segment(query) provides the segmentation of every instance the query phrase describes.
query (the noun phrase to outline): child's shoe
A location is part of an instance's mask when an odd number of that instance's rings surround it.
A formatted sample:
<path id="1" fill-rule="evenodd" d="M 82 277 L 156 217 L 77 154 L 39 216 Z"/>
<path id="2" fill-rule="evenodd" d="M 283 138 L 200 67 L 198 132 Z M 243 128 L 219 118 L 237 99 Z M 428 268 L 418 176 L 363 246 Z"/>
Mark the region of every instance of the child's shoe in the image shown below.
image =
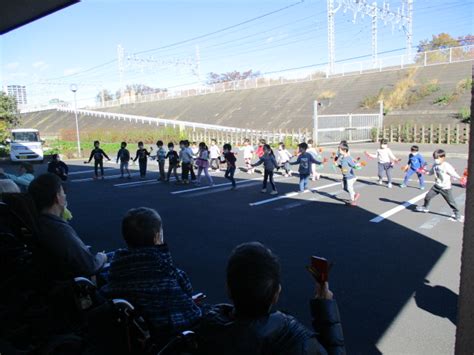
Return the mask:
<path id="1" fill-rule="evenodd" d="M 274 190 L 269 194 L 274 195 L 278 194 L 278 191 L 276 190 Z"/>
<path id="2" fill-rule="evenodd" d="M 387 188 L 391 189 L 393 187 L 392 183 L 388 183 Z"/>
<path id="3" fill-rule="evenodd" d="M 383 185 L 383 180 L 381 179 L 378 180 L 378 185 Z"/>
<path id="4" fill-rule="evenodd" d="M 262 193 L 266 193 L 267 191 L 266 187 L 265 189 L 264 187 L 261 191 Z"/>
<path id="5" fill-rule="evenodd" d="M 421 212 L 428 213 L 429 211 L 430 210 L 423 206 L 417 206 L 416 209 L 417 212 Z"/>
<path id="6" fill-rule="evenodd" d="M 398 186 L 401 188 L 406 188 L 407 186 L 407 185 L 403 183 Z"/>
<path id="7" fill-rule="evenodd" d="M 465 218 L 463 217 L 465 216 L 459 215 L 452 215 L 450 219 L 450 220 L 462 223 L 464 223 Z"/>
<path id="8" fill-rule="evenodd" d="M 420 186 L 419 189 L 421 190 L 425 190 L 425 186 Z"/>

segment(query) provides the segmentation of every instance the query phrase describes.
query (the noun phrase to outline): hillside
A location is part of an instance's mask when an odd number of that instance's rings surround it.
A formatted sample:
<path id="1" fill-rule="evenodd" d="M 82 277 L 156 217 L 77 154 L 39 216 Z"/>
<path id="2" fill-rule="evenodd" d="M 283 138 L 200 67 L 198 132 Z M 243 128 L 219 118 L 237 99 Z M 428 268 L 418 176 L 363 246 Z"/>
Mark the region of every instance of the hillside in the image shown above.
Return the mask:
<path id="1" fill-rule="evenodd" d="M 361 107 L 361 102 L 368 97 L 376 96 L 381 90 L 389 92 L 409 75 L 414 85 L 408 91 L 415 92 L 430 82 L 436 82 L 437 90 L 423 97 L 402 109 L 394 109 L 386 116 L 385 124 L 397 124 L 409 121 L 420 123 L 459 123 L 455 116 L 463 107 L 470 107 L 470 90 L 466 90 L 454 101 L 444 106 L 434 105 L 433 101 L 440 96 L 452 94 L 459 82 L 471 76 L 472 62 L 459 63 L 419 68 L 415 70 L 411 69 L 342 77 L 238 91 L 233 91 L 186 98 L 181 98 L 107 108 L 107 111 L 198 122 L 256 129 L 291 128 L 308 128 L 312 126 L 313 101 L 324 95 L 334 97 L 322 100 L 323 106 L 320 110 L 321 114 L 376 112 L 377 108 L 366 109 Z M 22 126 L 37 127 L 44 133 L 52 134 L 64 129 L 74 129 L 73 115 L 54 111 L 44 111 L 22 115 Z M 86 130 L 93 129 L 105 129 L 113 123 L 116 128 L 130 127 L 130 123 L 111 121 L 85 117 L 81 119 L 81 128 Z"/>

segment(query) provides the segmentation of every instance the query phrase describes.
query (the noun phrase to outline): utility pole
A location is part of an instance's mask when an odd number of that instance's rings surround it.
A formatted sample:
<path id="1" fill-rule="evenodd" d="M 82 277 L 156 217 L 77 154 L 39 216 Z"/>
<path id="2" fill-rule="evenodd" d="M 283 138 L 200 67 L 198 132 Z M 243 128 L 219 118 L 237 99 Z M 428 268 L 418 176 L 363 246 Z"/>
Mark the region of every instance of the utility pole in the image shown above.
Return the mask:
<path id="1" fill-rule="evenodd" d="M 373 1 L 372 6 L 371 16 L 372 20 L 372 26 L 371 30 L 372 34 L 372 56 L 373 66 L 375 67 L 377 63 L 378 43 L 377 34 L 378 30 L 377 26 L 378 22 L 378 10 L 377 3 Z"/>
<path id="2" fill-rule="evenodd" d="M 404 0 L 407 2 L 407 6 L 406 33 L 406 40 L 407 52 L 408 60 L 411 60 L 412 53 L 413 39 L 413 0 Z"/>
<path id="3" fill-rule="evenodd" d="M 124 90 L 123 77 L 124 73 L 125 65 L 124 66 L 125 53 L 124 49 L 120 43 L 117 47 L 118 65 L 119 80 L 120 86 L 120 90 L 119 88 L 120 94 L 120 99 L 122 99 Z"/>
<path id="4" fill-rule="evenodd" d="M 334 0 L 327 0 L 327 10 L 328 32 L 328 61 L 329 71 L 328 69 L 329 74 L 334 74 L 335 52 L 335 21 L 334 17 L 335 13 L 334 8 Z"/>
<path id="5" fill-rule="evenodd" d="M 74 110 L 75 116 L 76 132 L 77 144 L 78 156 L 80 159 L 82 155 L 81 151 L 80 138 L 79 127 L 77 109 L 77 104 L 76 93 L 78 89 L 77 85 L 75 84 L 71 84 L 70 86 L 70 90 L 73 92 L 74 96 Z"/>

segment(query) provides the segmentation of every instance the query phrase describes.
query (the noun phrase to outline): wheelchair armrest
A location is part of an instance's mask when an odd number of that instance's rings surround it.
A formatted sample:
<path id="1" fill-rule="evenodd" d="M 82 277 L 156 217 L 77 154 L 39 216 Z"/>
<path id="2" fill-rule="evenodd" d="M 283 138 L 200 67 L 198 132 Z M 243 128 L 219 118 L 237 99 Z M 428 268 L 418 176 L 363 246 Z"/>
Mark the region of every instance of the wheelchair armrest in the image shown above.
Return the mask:
<path id="1" fill-rule="evenodd" d="M 196 305 L 201 305 L 202 303 L 207 297 L 204 293 L 197 293 L 192 296 L 192 299 Z"/>
<path id="2" fill-rule="evenodd" d="M 84 277 L 77 277 L 73 279 L 73 284 L 74 294 L 76 299 L 76 303 L 80 310 L 85 310 L 90 309 L 94 303 L 96 288 L 95 284 L 90 280 Z"/>

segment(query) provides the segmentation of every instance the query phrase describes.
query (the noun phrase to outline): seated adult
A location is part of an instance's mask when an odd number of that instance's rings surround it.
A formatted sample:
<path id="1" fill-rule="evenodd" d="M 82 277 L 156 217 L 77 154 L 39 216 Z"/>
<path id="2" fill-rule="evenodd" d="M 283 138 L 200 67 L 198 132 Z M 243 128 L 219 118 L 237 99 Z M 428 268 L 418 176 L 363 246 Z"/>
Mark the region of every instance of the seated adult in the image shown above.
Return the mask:
<path id="1" fill-rule="evenodd" d="M 184 330 L 194 325 L 201 317 L 201 309 L 192 301 L 192 294 L 193 290 L 188 276 L 174 265 L 169 249 L 164 240 L 161 216 L 154 210 L 143 207 L 129 210 L 122 221 L 122 235 L 128 247 L 115 251 L 111 263 L 108 275 L 108 283 L 100 290 L 109 298 L 124 298 L 133 304 L 144 316 L 151 326 L 153 333 L 163 341 L 177 331 Z"/>
<path id="2" fill-rule="evenodd" d="M 200 354 L 243 354 L 247 355 L 266 354 L 298 355 L 303 354 L 345 354 L 344 343 L 337 305 L 325 283 L 324 287 L 317 287 L 315 298 L 310 301 L 314 331 L 307 328 L 290 315 L 277 311 L 272 311 L 272 306 L 276 305 L 281 291 L 280 278 L 280 265 L 276 256 L 261 243 L 253 242 L 239 245 L 232 252 L 227 265 L 227 284 L 229 295 L 234 305 L 218 305 L 206 314 L 198 329 L 200 341 Z"/>
<path id="3" fill-rule="evenodd" d="M 1 167 L 0 170 L 0 179 L 7 179 L 11 180 L 18 185 L 21 191 L 26 192 L 28 186 L 34 178 L 34 169 L 31 164 L 26 162 L 22 162 L 19 166 L 19 174 L 17 175 L 5 173 Z"/>
<path id="4" fill-rule="evenodd" d="M 66 195 L 64 192 L 61 181 L 56 175 L 47 173 L 39 176 L 30 183 L 28 190 L 35 204 L 39 214 L 38 220 L 39 232 L 39 245 L 49 254 L 52 264 L 56 265 L 64 277 L 90 276 L 95 275 L 100 271 L 107 260 L 106 254 L 102 253 L 92 254 L 89 247 L 84 244 L 75 231 L 62 217 L 67 205 Z"/>
<path id="5" fill-rule="evenodd" d="M 51 159 L 53 159 L 48 163 L 48 167 L 47 171 L 50 173 L 57 175 L 62 181 L 66 181 L 67 180 L 69 168 L 68 167 L 63 161 L 61 161 L 59 154 L 53 154 Z"/>

